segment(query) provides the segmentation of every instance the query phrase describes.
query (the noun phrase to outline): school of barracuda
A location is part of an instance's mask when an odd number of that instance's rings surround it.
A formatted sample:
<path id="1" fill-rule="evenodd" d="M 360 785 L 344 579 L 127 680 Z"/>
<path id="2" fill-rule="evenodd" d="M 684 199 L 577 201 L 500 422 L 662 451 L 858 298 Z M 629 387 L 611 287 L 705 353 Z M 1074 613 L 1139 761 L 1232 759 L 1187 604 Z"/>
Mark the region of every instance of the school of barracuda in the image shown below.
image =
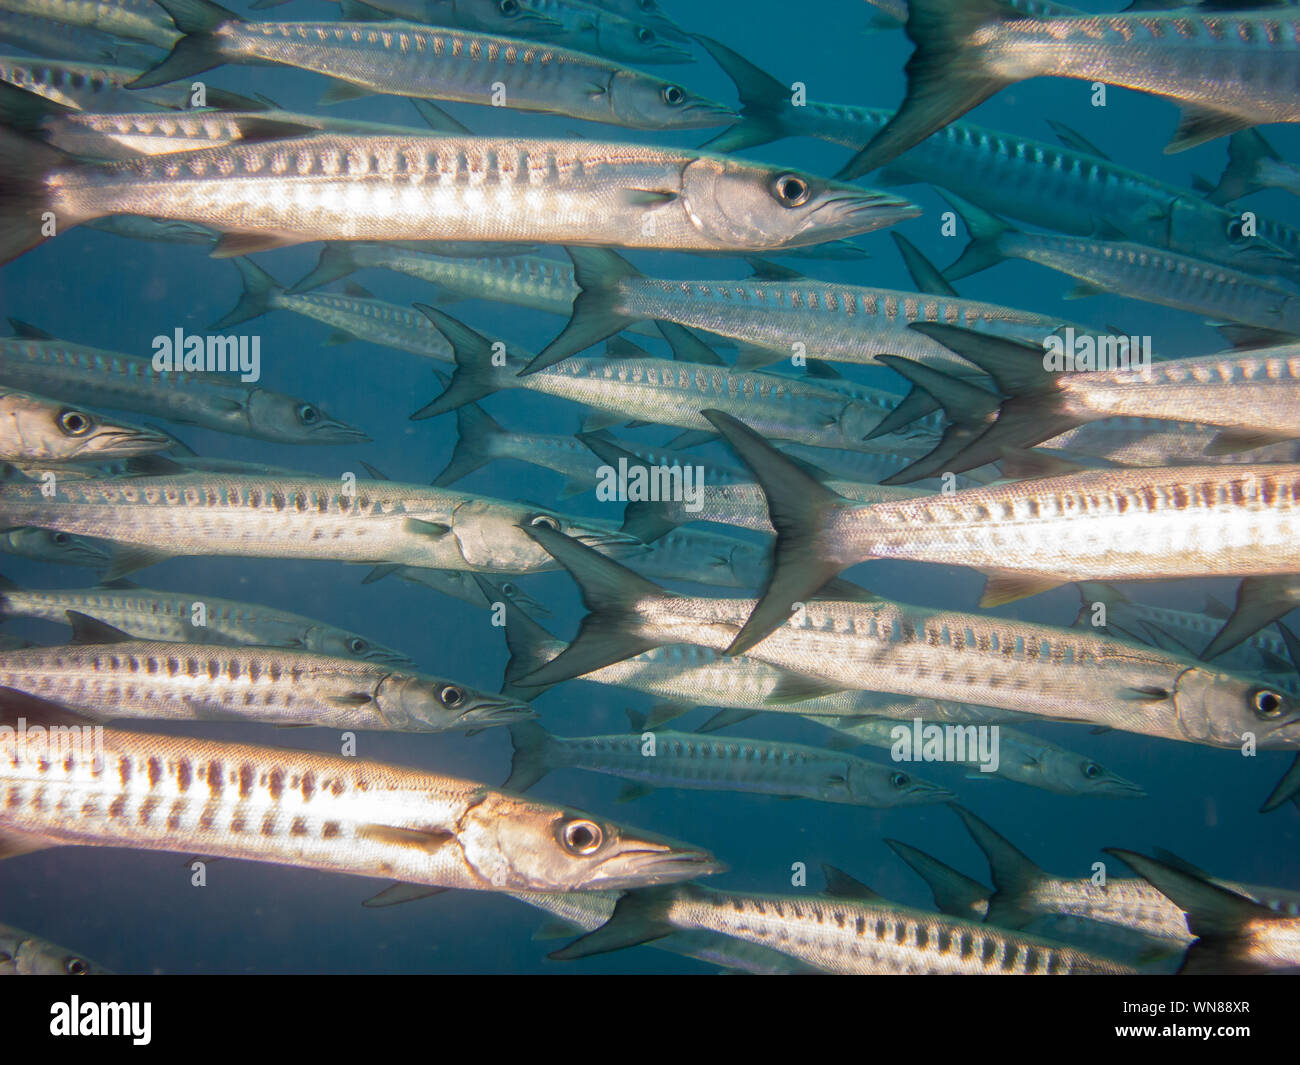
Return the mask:
<path id="1" fill-rule="evenodd" d="M 53 243 L 144 241 L 198 261 L 225 258 L 226 314 L 115 348 L 90 313 L 44 322 L 5 297 L 12 334 L 0 339 L 0 548 L 29 579 L 0 579 L 0 909 L 9 921 L 7 878 L 49 848 L 126 848 L 370 878 L 355 919 L 456 888 L 505 896 L 545 912 L 557 962 L 651 945 L 707 970 L 771 974 L 1300 973 L 1300 887 L 1239 882 L 1231 868 L 1201 868 L 1139 832 L 1050 873 L 1028 856 L 1039 844 L 970 812 L 994 789 L 1061 803 L 1066 836 L 1106 797 L 1138 810 L 1155 790 L 1086 754 L 1091 745 L 1154 757 L 1194 744 L 1223 766 L 1247 758 L 1253 790 L 1233 797 L 1272 826 L 1300 811 L 1300 639 L 1285 620 L 1300 604 L 1300 230 L 1283 220 L 1300 175 L 1268 125 L 1300 122 L 1300 5 L 1262 0 L 1142 0 L 1108 13 L 1031 0 L 871 0 L 845 4 L 858 37 L 831 39 L 819 64 L 909 48 L 902 101 L 821 102 L 719 38 L 649 0 L 299 0 L 261 0 L 239 13 L 207 0 L 0 0 L 0 253 L 6 279 L 43 276 Z M 752 867 L 697 792 L 735 793 L 757 819 L 772 799 L 799 799 L 809 822 L 838 803 L 869 829 L 933 894 L 933 907 L 889 899 L 833 864 L 821 884 Z M 1055 117 L 1051 142 L 967 122 L 966 112 L 1032 78 L 1075 79 L 1083 125 L 1090 93 L 1173 106 L 1166 152 L 1220 152 L 1221 176 L 1177 183 L 1119 162 Z M 299 325 L 299 344 L 414 365 L 423 384 L 388 391 L 374 375 L 317 403 L 311 374 L 280 392 L 276 347 L 240 332 L 266 317 Z M 1139 322 L 1144 303 L 1181 326 L 1147 339 L 999 288 L 997 299 L 962 296 L 953 282 L 1029 262 L 1071 299 L 1107 294 Z M 428 602 L 396 632 L 434 638 L 430 661 L 337 611 L 308 614 L 270 575 L 303 561 L 319 596 L 349 579 L 377 602 Z M 0 974 L 95 974 L 111 971 L 68 948 L 58 909 L 31 932 L 0 922 Z M 672 832 L 561 801 L 578 770 L 619 779 L 617 800 L 676 814 Z M 987 859 L 991 886 L 903 839 L 912 824 L 969 837 Z M 508 658 L 498 692 L 455 650 L 454 627 Z M 397 428 L 428 476 L 390 480 L 373 449 Z M 267 68 L 318 93 L 318 109 L 285 109 L 260 90 Z M 771 163 L 811 137 L 840 152 L 839 172 Z M 1047 623 L 1029 598 L 1073 584 L 1075 623 Z M 490 490 L 503 463 L 526 465 L 543 503 Z M 405 98 L 410 123 L 350 117 L 358 100 Z M 1178 597 L 1188 580 L 1237 579 L 1236 602 Z M 353 425 L 347 410 L 370 387 L 396 421 Z M 370 733 L 442 733 L 405 738 L 400 759 L 365 754 Z M 906 603 L 874 590 L 930 573 L 943 582 Z M 481 742 L 510 753 L 493 779 L 467 751 Z M 550 618 L 556 593 L 583 604 L 578 627 Z M 455 424 L 455 445 L 439 454 L 422 434 Z M 928 257 L 940 228 L 953 241 L 945 269 Z M 842 839 L 843 865 L 858 872 L 862 839 Z M 305 729 L 299 750 L 261 729 Z"/>

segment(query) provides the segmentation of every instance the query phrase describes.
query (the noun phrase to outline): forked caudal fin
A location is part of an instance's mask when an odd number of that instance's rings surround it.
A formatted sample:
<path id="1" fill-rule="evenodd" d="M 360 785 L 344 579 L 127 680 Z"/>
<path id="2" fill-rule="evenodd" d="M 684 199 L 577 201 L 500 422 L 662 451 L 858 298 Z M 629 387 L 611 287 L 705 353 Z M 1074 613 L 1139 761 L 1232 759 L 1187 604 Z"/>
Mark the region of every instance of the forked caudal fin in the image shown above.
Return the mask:
<path id="1" fill-rule="evenodd" d="M 767 443 L 762 437 L 738 420 L 718 410 L 705 410 L 700 413 L 711 422 L 755 476 L 766 496 L 770 520 L 776 533 L 770 572 L 762 595 L 740 633 L 725 652 L 732 655 L 742 653 L 766 637 L 791 615 L 797 604 L 813 598 L 820 589 L 846 567 L 831 551 L 824 535 L 831 516 L 849 503 L 808 474 L 799 464 Z"/>
<path id="2" fill-rule="evenodd" d="M 1035 886 L 1048 875 L 1007 840 L 976 816 L 956 804 L 951 804 L 951 808 L 956 812 L 988 860 L 996 891 L 989 898 L 987 923 L 1014 929 L 1024 927 L 1036 915 L 1025 908 L 1025 902 L 1032 894 Z"/>
<path id="3" fill-rule="evenodd" d="M 1245 974 L 1277 971 L 1265 961 L 1251 956 L 1247 927 L 1264 922 L 1295 920 L 1185 870 L 1134 852 L 1116 848 L 1106 848 L 1105 852 L 1123 861 L 1185 912 L 1189 930 L 1199 938 L 1188 950 L 1179 972 L 1183 974 Z M 1280 965 L 1284 959 L 1273 959 Z"/>
<path id="4" fill-rule="evenodd" d="M 570 320 L 562 332 L 520 372 L 521 376 L 537 372 L 576 354 L 620 332 L 638 321 L 638 317 L 625 315 L 617 310 L 619 283 L 622 279 L 640 277 L 640 273 L 624 258 L 610 249 L 590 247 L 567 247 L 567 251 L 574 264 L 575 280 L 580 290 L 574 301 Z"/>
<path id="5" fill-rule="evenodd" d="M 701 146 L 709 150 L 722 153 L 732 152 L 782 139 L 788 135 L 781 113 L 790 106 L 790 90 L 785 85 L 726 46 L 711 38 L 696 33 L 695 39 L 734 82 L 741 105 L 741 119 Z"/>
<path id="6" fill-rule="evenodd" d="M 278 293 L 283 292 L 283 287 L 266 271 L 245 257 L 235 257 L 231 260 L 239 272 L 244 289 L 235 307 L 210 327 L 213 332 L 259 316 L 272 309 L 272 299 Z"/>
<path id="7" fill-rule="evenodd" d="M 991 892 L 982 884 L 920 850 L 893 839 L 885 839 L 885 843 L 929 885 L 937 907 L 942 913 L 973 920 L 983 920 Z"/>
<path id="8" fill-rule="evenodd" d="M 41 243 L 47 238 L 88 220 L 54 213 L 48 181 L 53 172 L 77 165 L 73 157 L 39 140 L 0 125 L 0 263 L 8 262 Z"/>
<path id="9" fill-rule="evenodd" d="M 907 94 L 897 113 L 835 177 L 840 180 L 850 180 L 873 171 L 942 128 L 1009 84 L 985 69 L 981 46 L 971 40 L 978 29 L 993 22 L 1024 17 L 1003 0 L 909 0 L 906 31 L 916 48 L 906 66 Z"/>
<path id="10" fill-rule="evenodd" d="M 439 415 L 476 401 L 498 390 L 502 385 L 502 381 L 493 364 L 493 348 L 487 339 L 468 326 L 440 310 L 426 304 L 416 303 L 415 308 L 425 315 L 451 345 L 456 368 L 449 384 L 441 395 L 410 416 L 412 420 L 421 420 Z"/>
<path id="11" fill-rule="evenodd" d="M 672 598 L 674 595 L 589 547 L 559 532 L 540 525 L 525 525 L 520 527 L 568 570 L 578 584 L 588 613 L 582 622 L 578 635 L 564 651 L 541 668 L 519 678 L 516 683 L 528 687 L 550 685 L 635 656 L 672 640 L 656 640 L 637 630 L 635 607 L 639 600 Z"/>
<path id="12" fill-rule="evenodd" d="M 1232 649 L 1271 623 L 1281 618 L 1300 605 L 1300 589 L 1295 578 L 1276 577 L 1246 578 L 1240 583 L 1233 612 L 1200 656 L 1207 661 Z"/>
<path id="13" fill-rule="evenodd" d="M 207 0 L 158 0 L 159 5 L 167 11 L 176 27 L 184 34 L 173 46 L 171 51 L 163 60 L 125 85 L 130 89 L 145 89 L 165 84 L 203 72 L 223 64 L 225 60 L 221 53 L 219 41 L 212 35 L 222 24 L 243 21 L 237 14 Z"/>

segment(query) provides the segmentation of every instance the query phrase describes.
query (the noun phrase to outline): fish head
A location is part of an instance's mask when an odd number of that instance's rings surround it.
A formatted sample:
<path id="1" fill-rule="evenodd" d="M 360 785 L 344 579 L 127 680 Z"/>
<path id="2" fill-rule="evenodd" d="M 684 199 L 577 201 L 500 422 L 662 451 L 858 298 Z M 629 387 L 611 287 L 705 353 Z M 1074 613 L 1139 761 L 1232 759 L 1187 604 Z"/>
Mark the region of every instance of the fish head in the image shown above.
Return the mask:
<path id="1" fill-rule="evenodd" d="M 1039 754 L 1039 761 L 1043 764 L 1045 777 L 1070 794 L 1104 798 L 1144 798 L 1147 794 L 1141 786 L 1122 777 L 1090 758 L 1066 751 L 1053 749 Z"/>
<path id="2" fill-rule="evenodd" d="M 283 394 L 257 389 L 249 396 L 246 413 L 248 429 L 258 438 L 275 442 L 320 445 L 369 442 L 369 437 L 359 430 L 336 419 L 317 405 Z"/>
<path id="3" fill-rule="evenodd" d="M 12 553 L 36 560 L 99 568 L 108 566 L 112 559 L 110 545 L 59 530 L 28 527 L 22 527 L 7 530 L 4 535 L 4 549 Z"/>
<path id="4" fill-rule="evenodd" d="M 558 568 L 552 557 L 523 530 L 528 527 L 544 527 L 560 532 L 593 548 L 625 544 L 640 544 L 636 538 L 618 531 L 609 524 L 573 517 L 531 506 L 523 507 L 494 500 L 473 498 L 458 503 L 453 512 L 452 528 L 462 557 L 470 566 L 498 572 L 517 573 Z"/>
<path id="5" fill-rule="evenodd" d="M 407 656 L 353 633 L 327 626 L 314 625 L 307 629 L 299 641 L 305 650 L 319 654 L 387 664 L 410 668 L 415 663 Z"/>
<path id="6" fill-rule="evenodd" d="M 413 673 L 393 673 L 383 679 L 374 697 L 379 712 L 392 729 L 411 731 L 442 731 L 514 724 L 537 716 L 528 704 L 502 695 L 484 692 L 455 681 Z"/>
<path id="7" fill-rule="evenodd" d="M 918 777 L 896 766 L 884 771 L 877 763 L 855 760 L 847 764 L 842 786 L 845 797 L 831 800 L 879 807 L 928 804 L 952 801 L 957 797 L 951 791 Z"/>
<path id="8" fill-rule="evenodd" d="M 561 22 L 534 8 L 529 0 L 472 0 L 467 8 L 465 0 L 457 0 L 455 12 L 463 17 L 469 16 L 474 25 L 485 32 L 535 40 L 551 39 L 564 32 L 564 27 Z M 446 16 L 430 11 L 433 16 L 429 21 L 435 25 L 441 24 Z M 444 24 L 454 25 L 454 20 Z"/>
<path id="9" fill-rule="evenodd" d="M 671 41 L 665 34 L 645 20 L 633 21 L 629 19 L 605 17 L 600 20 L 598 27 L 601 54 L 615 54 L 628 57 L 632 61 L 641 63 L 668 64 L 691 63 L 695 58 L 689 50 Z"/>
<path id="10" fill-rule="evenodd" d="M 9 393 L 3 399 L 4 420 L 23 450 L 30 458 L 63 461 L 107 459 L 152 453 L 169 448 L 173 442 L 162 433 L 108 420 L 90 411 L 22 393 Z"/>
<path id="11" fill-rule="evenodd" d="M 615 122 L 628 128 L 651 129 L 688 129 L 713 127 L 732 123 L 739 117 L 733 109 L 690 91 L 683 86 L 628 69 L 621 69 L 612 76 L 608 85 L 608 103 Z"/>
<path id="12" fill-rule="evenodd" d="M 1202 667 L 1191 667 L 1180 673 L 1172 695 L 1178 728 L 1186 738 L 1197 742 L 1226 747 L 1239 747 L 1250 734 L 1259 747 L 1284 748 L 1300 746 L 1300 699 L 1263 679 L 1216 671 Z"/>
<path id="13" fill-rule="evenodd" d="M 16 932 L 0 935 L 0 975 L 7 971 L 22 975 L 110 975 L 111 971 L 93 961 L 56 944 L 34 937 L 28 937 Z"/>
<path id="14" fill-rule="evenodd" d="M 461 818 L 457 835 L 467 860 L 478 874 L 497 887 L 537 891 L 616 890 L 671 883 L 722 871 L 724 867 L 706 850 L 575 811 L 515 795 L 484 791 L 482 799 Z"/>
<path id="15" fill-rule="evenodd" d="M 893 194 L 832 181 L 798 171 L 750 164 L 724 157 L 701 155 L 685 165 L 680 182 L 684 210 L 692 225 L 722 248 L 759 250 L 809 245 L 854 236 L 918 215 L 921 208 Z"/>

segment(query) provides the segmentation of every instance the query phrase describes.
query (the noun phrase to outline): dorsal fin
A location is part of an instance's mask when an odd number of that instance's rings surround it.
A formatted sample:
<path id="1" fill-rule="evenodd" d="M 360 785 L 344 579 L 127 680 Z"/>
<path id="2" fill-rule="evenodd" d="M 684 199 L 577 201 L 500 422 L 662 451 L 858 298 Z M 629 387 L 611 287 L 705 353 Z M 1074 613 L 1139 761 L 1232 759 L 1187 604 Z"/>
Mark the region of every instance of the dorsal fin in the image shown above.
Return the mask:
<path id="1" fill-rule="evenodd" d="M 137 642 L 137 638 L 100 620 L 74 610 L 66 610 L 66 616 L 73 630 L 71 642 L 75 644 L 108 644 L 126 642 Z"/>

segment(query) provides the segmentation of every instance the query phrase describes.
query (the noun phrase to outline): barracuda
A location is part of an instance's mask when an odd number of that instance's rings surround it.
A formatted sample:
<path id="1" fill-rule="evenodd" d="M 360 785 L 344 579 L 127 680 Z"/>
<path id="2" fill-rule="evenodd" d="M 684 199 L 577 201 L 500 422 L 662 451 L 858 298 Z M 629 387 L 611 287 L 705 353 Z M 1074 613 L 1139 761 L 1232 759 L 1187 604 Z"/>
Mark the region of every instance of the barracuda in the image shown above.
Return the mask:
<path id="1" fill-rule="evenodd" d="M 653 357 L 630 345 L 631 356 L 615 358 L 568 358 L 542 371 L 520 376 L 513 359 L 498 366 L 489 340 L 437 308 L 417 304 L 451 343 L 457 368 L 445 393 L 413 415 L 416 420 L 440 415 L 504 388 L 520 388 L 569 399 L 610 415 L 587 426 L 596 429 L 621 420 L 642 420 L 708 434 L 713 428 L 699 411 L 710 404 L 725 404 L 729 410 L 744 412 L 774 438 L 821 446 L 878 451 L 895 446 L 888 438 L 866 441 L 865 436 L 882 421 L 888 409 L 859 398 L 872 392 L 864 387 L 855 394 L 822 385 L 813 380 L 756 372 L 746 372 L 715 364 L 670 361 Z"/>
<path id="2" fill-rule="evenodd" d="M 1211 426 L 1154 419 L 1118 418 L 1091 422 L 1045 441 L 1042 446 L 1069 455 L 1095 456 L 1125 466 L 1174 466 L 1198 464 L 1241 465 L 1272 463 L 1300 464 L 1300 441 L 1289 440 L 1210 458 L 1206 453 L 1222 430 Z"/>
<path id="3" fill-rule="evenodd" d="M 879 808 L 946 802 L 954 794 L 895 766 L 874 763 L 848 754 L 799 744 L 659 730 L 649 734 L 644 717 L 629 711 L 633 732 L 623 734 L 574 737 L 553 736 L 533 721 L 510 726 L 514 752 L 511 774 L 504 787 L 523 793 L 548 773 L 562 768 L 577 768 L 632 780 L 624 795 L 632 798 L 659 787 L 765 794 Z"/>
<path id="4" fill-rule="evenodd" d="M 1008 85 L 1037 76 L 1067 77 L 1119 85 L 1172 99 L 1184 108 L 1184 117 L 1166 151 L 1178 151 L 1259 123 L 1300 121 L 1296 43 L 1300 33 L 1295 9 L 1156 13 L 1146 12 L 1068 17 L 1027 18 L 1000 0 L 915 0 L 909 4 L 907 32 L 916 49 L 907 66 L 908 93 L 896 116 L 869 143 L 858 163 L 863 174 L 883 164 Z"/>
<path id="5" fill-rule="evenodd" d="M 1102 579 L 1155 579 L 1188 576 L 1258 576 L 1300 573 L 1300 467 L 1279 465 L 1102 470 L 970 489 L 914 501 L 857 506 L 842 501 L 739 422 L 724 414 L 706 412 L 764 487 L 777 533 L 774 568 L 757 609 L 731 648 L 733 654 L 751 647 L 789 614 L 791 604 L 805 599 L 827 580 L 854 563 L 881 558 L 969 566 L 989 575 L 981 605 L 998 605 L 1072 581 Z"/>
<path id="6" fill-rule="evenodd" d="M 1284 161 L 1263 135 L 1256 130 L 1247 130 L 1232 135 L 1229 142 L 1229 160 L 1217 186 L 1206 196 L 1209 201 L 1216 204 L 1225 204 L 1266 189 L 1279 189 L 1294 195 L 1300 195 L 1300 167 Z"/>
<path id="7" fill-rule="evenodd" d="M 57 55 L 69 60 L 132 64 L 137 60 L 146 64 L 157 59 L 150 48 L 126 46 L 121 40 L 95 29 L 71 26 L 40 15 L 13 12 L 6 4 L 1 10 L 5 11 L 3 22 L 0 26 L 0 40 L 24 52 L 39 56 Z M 129 59 L 120 58 L 123 53 L 130 55 Z"/>
<path id="8" fill-rule="evenodd" d="M 0 340 L 0 372 L 8 385 L 56 395 L 67 402 L 95 404 L 268 441 L 297 444 L 343 444 L 368 440 L 363 432 L 337 420 L 316 406 L 288 395 L 241 382 L 239 373 L 215 373 L 155 370 L 152 358 L 105 350 L 60 340 L 32 327 L 17 323 L 20 335 Z M 237 365 L 238 351 L 231 348 L 230 360 Z"/>
<path id="9" fill-rule="evenodd" d="M 385 481 L 359 481 L 352 491 L 340 478 L 227 476 L 198 474 L 97 481 L 61 481 L 48 499 L 38 485 L 0 484 L 0 527 L 23 525 L 103 538 L 118 544 L 112 576 L 171 557 L 209 556 L 316 559 L 514 573 L 556 568 L 549 554 L 524 534 L 520 526 L 536 521 L 564 529 L 593 544 L 630 544 L 636 541 L 600 525 L 518 504 L 422 486 Z"/>
<path id="10" fill-rule="evenodd" d="M 28 56 L 0 56 L 0 80 L 69 108 L 91 112 L 138 111 L 146 104 L 168 109 L 183 109 L 189 105 L 192 91 L 189 85 L 168 87 L 144 93 L 131 92 L 125 86 L 140 73 L 135 69 L 110 65 L 53 60 Z M 260 106 L 258 100 L 210 87 L 206 92 L 208 106 L 255 110 Z"/>
<path id="11" fill-rule="evenodd" d="M 960 256 L 943 274 L 949 281 L 962 278 L 1010 258 L 1024 259 L 1066 274 L 1080 281 L 1073 294 L 1081 296 L 1110 293 L 1195 313 L 1220 321 L 1227 320 L 1288 334 L 1300 333 L 1300 293 L 1290 287 L 1200 258 L 1164 251 L 1134 242 L 1022 232 L 950 193 L 947 197 L 964 219 L 972 240 Z"/>
<path id="12" fill-rule="evenodd" d="M 105 967 L 64 947 L 6 924 L 0 924 L 0 975 L 102 975 L 111 973 Z M 609 909 L 612 913 L 612 902 Z"/>
<path id="13" fill-rule="evenodd" d="M 502 891 L 609 890 L 676 881 L 721 870 L 707 852 L 550 804 L 512 796 L 471 781 L 369 761 L 257 746 L 104 730 L 101 755 L 46 759 L 32 745 L 10 742 L 0 757 L 0 779 L 6 799 L 0 805 L 0 851 L 11 854 L 64 845 L 105 846 L 235 858 L 433 886 Z"/>
<path id="14" fill-rule="evenodd" d="M 710 931 L 778 949 L 825 972 L 851 974 L 1065 975 L 1133 972 L 1128 966 L 1061 944 L 896 904 L 864 890 L 865 898 L 833 898 L 763 895 L 716 891 L 693 885 L 680 885 L 674 888 L 632 892 L 621 898 L 608 922 L 550 957 L 567 960 L 636 945 L 682 930 Z"/>
<path id="15" fill-rule="evenodd" d="M 407 656 L 343 628 L 271 607 L 201 594 L 157 591 L 123 583 L 84 589 L 27 589 L 0 577 L 0 618 L 36 618 L 66 624 L 68 611 L 90 616 L 141 640 L 289 648 L 316 654 L 410 667 L 415 664 Z M 195 607 L 202 605 L 201 624 L 197 624 Z"/>
<path id="16" fill-rule="evenodd" d="M 1188 951 L 1179 972 L 1187 974 L 1241 974 L 1300 973 L 1300 916 L 1279 914 L 1219 882 L 1212 882 L 1199 875 L 1133 852 L 1111 848 L 1106 851 L 1129 865 L 1187 915 L 1187 925 L 1197 938 Z"/>
<path id="17" fill-rule="evenodd" d="M 739 340 L 788 358 L 800 350 L 809 358 L 870 364 L 885 353 L 907 357 L 969 375 L 972 369 L 942 346 L 907 329 L 913 321 L 943 321 L 1039 343 L 1065 323 L 1047 316 L 964 299 L 821 282 L 799 276 L 787 281 L 684 281 L 647 278 L 615 252 L 607 249 L 569 248 L 580 291 L 568 327 L 529 364 L 528 372 L 544 369 L 642 320 L 666 321 Z"/>
<path id="18" fill-rule="evenodd" d="M 0 10 L 51 19 L 73 27 L 87 28 L 169 49 L 179 36 L 162 9 L 151 0 L 0 0 Z"/>
<path id="19" fill-rule="evenodd" d="M 727 972 L 769 975 L 816 972 L 812 968 L 768 947 L 744 942 L 721 934 L 691 931 L 676 933 L 647 945 L 722 967 Z M 557 938 L 594 930 L 608 921 L 618 900 L 616 893 L 589 892 L 559 893 L 511 893 L 515 899 L 551 915 L 560 922 L 561 928 L 550 925 L 540 930 L 536 938 Z"/>
<path id="20" fill-rule="evenodd" d="M 925 183 L 949 190 L 991 212 L 1064 233 L 1092 236 L 1100 219 L 1122 229 L 1130 239 L 1262 273 L 1300 271 L 1292 259 L 1300 249 L 1300 233 L 1266 218 L 1257 218 L 1257 236 L 1242 236 L 1239 216 L 1194 192 L 1162 181 L 1111 161 L 1072 131 L 1054 124 L 1066 142 L 1065 146 L 956 121 L 918 143 L 879 172 L 875 181 L 884 186 Z M 714 151 L 734 151 L 788 137 L 807 136 L 858 149 L 887 124 L 894 111 L 809 100 L 794 107 L 788 87 L 719 42 L 696 37 L 735 82 L 742 106 L 742 119 L 706 145 Z M 856 156 L 836 175 L 844 181 L 865 175 Z"/>
<path id="21" fill-rule="evenodd" d="M 570 263 L 537 255 L 512 255 L 477 258 L 456 257 L 419 251 L 397 245 L 356 242 L 324 244 L 317 266 L 289 289 L 290 293 L 301 293 L 347 276 L 360 269 L 378 268 L 394 271 L 436 285 L 443 296 L 488 300 L 569 317 L 573 302 L 580 292 Z M 660 336 L 651 323 L 635 323 L 628 331 L 645 335 Z"/>
<path id="22" fill-rule="evenodd" d="M 277 64 L 328 75 L 350 86 L 344 94 L 327 94 L 327 102 L 373 92 L 508 107 L 515 110 L 543 112 L 642 129 L 689 129 L 721 125 L 733 112 L 682 87 L 591 54 L 499 36 L 399 22 L 245 22 L 230 11 L 206 0 L 158 0 L 185 34 L 165 60 L 132 81 L 130 88 L 149 88 L 194 75 L 229 62 Z M 496 83 L 507 87 L 501 104 L 491 88 Z"/>
<path id="23" fill-rule="evenodd" d="M 331 341 L 337 343 L 358 339 L 441 362 L 452 363 L 451 346 L 424 314 L 405 306 L 375 299 L 365 290 L 351 285 L 344 294 L 322 293 L 291 295 L 266 271 L 247 258 L 232 259 L 240 274 L 243 290 L 236 306 L 212 326 L 212 330 L 222 330 L 274 310 L 283 310 L 321 323 L 332 328 Z"/>
<path id="24" fill-rule="evenodd" d="M 236 647 L 220 644 L 141 641 L 94 618 L 68 610 L 74 642 L 67 646 L 21 649 L 0 653 L 0 686 L 60 705 L 92 720 L 222 720 L 379 731 L 434 732 L 499 725 L 533 716 L 529 706 L 430 675 L 402 671 L 387 663 L 286 650 Z"/>
<path id="25" fill-rule="evenodd" d="M 129 214 L 201 224 L 223 232 L 215 254 L 226 256 L 314 240 L 448 240 L 599 244 L 682 250 L 768 250 L 831 241 L 917 216 L 920 209 L 899 197 L 781 169 L 699 152 L 606 142 L 458 136 L 412 137 L 321 134 L 281 141 L 259 142 L 109 163 L 84 163 L 30 138 L 0 132 L 0 172 L 9 184 L 0 219 L 0 258 L 6 262 L 46 239 L 37 224 L 41 209 L 57 214 L 60 231 L 106 215 Z"/>
<path id="26" fill-rule="evenodd" d="M 158 432 L 109 420 L 100 415 L 42 396 L 0 387 L 0 460 L 14 463 L 37 462 L 55 463 L 112 459 L 161 451 L 171 446 L 172 440 Z"/>
<path id="27" fill-rule="evenodd" d="M 112 545 L 89 538 L 41 528 L 15 527 L 0 531 L 0 550 L 37 561 L 100 568 L 109 567 L 113 562 Z"/>
<path id="28" fill-rule="evenodd" d="M 988 923 L 1018 929 L 1042 917 L 1074 917 L 1119 927 L 1157 941 L 1184 947 L 1194 939 L 1181 908 L 1144 879 L 1107 876 L 1103 886 L 1088 878 L 1061 878 L 1046 873 L 996 831 L 967 810 L 953 806 L 989 862 L 996 889 L 988 901 Z M 1222 887 L 1244 894 L 1271 914 L 1295 917 L 1300 911 L 1300 893 L 1217 880 Z"/>
<path id="29" fill-rule="evenodd" d="M 1142 787 L 1114 773 L 1092 759 L 1004 724 L 998 724 L 996 767 L 989 769 L 975 754 L 974 733 L 966 746 L 967 759 L 959 763 L 967 768 L 971 779 L 978 779 L 982 773 L 1058 794 L 1088 797 L 1133 799 L 1147 796 Z M 810 716 L 808 720 L 831 727 L 841 736 L 889 751 L 898 744 L 896 732 L 900 707 L 893 706 L 894 717 L 864 717 L 830 718 Z M 915 718 L 927 724 L 919 707 Z M 888 703 L 889 697 L 876 697 Z"/>
<path id="30" fill-rule="evenodd" d="M 987 373 L 1004 397 L 992 425 L 953 455 L 942 445 L 943 469 L 956 473 L 1002 459 L 1005 450 L 1031 447 L 1084 424 L 1112 418 L 1164 420 L 1215 427 L 1203 446 L 1203 460 L 1288 441 L 1294 450 L 1300 437 L 1300 344 L 1240 352 L 1228 352 L 1155 362 L 1125 348 L 1118 355 L 1099 353 L 1097 362 L 1117 361 L 1118 366 L 1093 370 L 1049 370 L 1043 349 L 946 326 L 926 324 L 917 328 Z M 956 424 L 965 416 L 961 391 L 944 396 L 933 373 L 893 361 L 889 364 L 938 399 Z M 929 461 L 910 475 L 930 475 L 934 463 Z"/>
<path id="31" fill-rule="evenodd" d="M 788 623 L 744 647 L 748 655 L 821 683 L 822 691 L 859 690 L 894 693 L 1012 710 L 1051 720 L 1079 721 L 1169 739 L 1230 748 L 1239 746 L 1248 731 L 1263 748 L 1289 748 L 1300 744 L 1300 701 L 1256 678 L 1230 673 L 1159 649 L 1084 632 L 993 617 L 927 609 L 879 599 L 873 602 L 801 601 Z M 578 581 L 589 612 L 578 637 L 562 655 L 518 681 L 524 685 L 543 685 L 588 672 L 651 648 L 676 643 L 695 643 L 730 655 L 752 610 L 752 600 L 685 597 L 670 593 L 589 549 L 547 529 L 530 529 L 528 534 L 553 554 Z"/>

